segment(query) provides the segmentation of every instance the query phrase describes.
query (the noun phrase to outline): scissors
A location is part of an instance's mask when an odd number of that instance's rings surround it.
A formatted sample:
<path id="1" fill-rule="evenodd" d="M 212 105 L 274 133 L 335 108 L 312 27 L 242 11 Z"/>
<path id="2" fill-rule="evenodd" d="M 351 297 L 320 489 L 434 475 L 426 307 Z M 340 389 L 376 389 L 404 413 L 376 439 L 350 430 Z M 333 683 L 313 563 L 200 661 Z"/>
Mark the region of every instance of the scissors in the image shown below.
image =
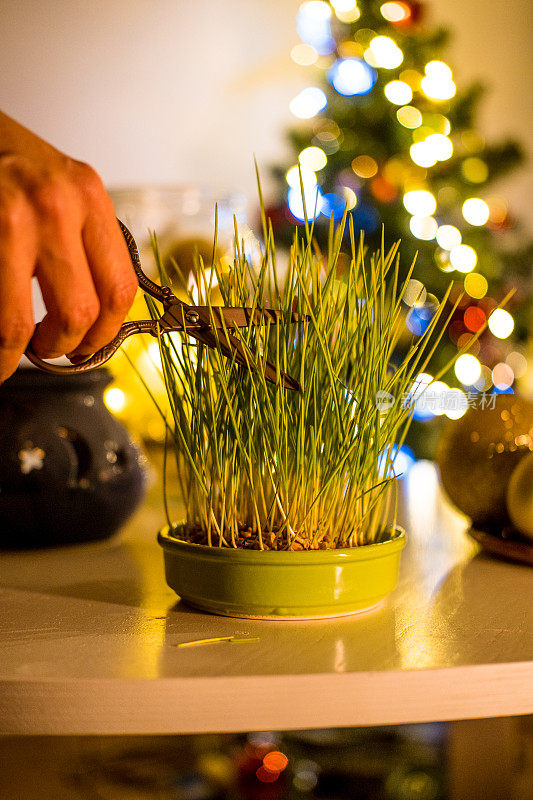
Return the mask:
<path id="1" fill-rule="evenodd" d="M 211 348 L 219 350 L 224 356 L 249 369 L 259 368 L 259 357 L 245 351 L 240 340 L 231 333 L 232 329 L 265 324 L 269 322 L 277 324 L 286 316 L 281 312 L 274 309 L 237 307 L 193 306 L 178 299 L 169 287 L 156 285 L 142 270 L 137 246 L 131 233 L 121 221 L 117 220 L 127 245 L 132 263 L 140 288 L 163 305 L 164 313 L 158 320 L 127 321 L 123 324 L 115 338 L 85 360 L 76 364 L 63 366 L 46 362 L 36 355 L 30 342 L 24 354 L 35 366 L 46 372 L 54 374 L 75 374 L 96 369 L 108 361 L 128 337 L 140 333 L 149 333 L 156 337 L 162 334 L 176 331 L 192 337 Z M 275 384 L 279 381 L 284 388 L 296 390 L 300 389 L 299 383 L 283 371 L 278 371 L 275 365 L 267 361 L 263 366 L 264 376 L 270 382 Z M 290 322 L 301 322 L 303 317 L 294 312 L 286 319 Z"/>

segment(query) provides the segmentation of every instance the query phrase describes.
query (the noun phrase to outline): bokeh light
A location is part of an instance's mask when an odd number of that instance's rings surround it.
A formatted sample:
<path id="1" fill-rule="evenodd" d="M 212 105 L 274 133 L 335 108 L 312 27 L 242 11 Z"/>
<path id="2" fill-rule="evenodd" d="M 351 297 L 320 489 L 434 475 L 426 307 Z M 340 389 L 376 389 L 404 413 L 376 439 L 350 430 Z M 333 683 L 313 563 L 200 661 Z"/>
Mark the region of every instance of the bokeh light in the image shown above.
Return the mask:
<path id="1" fill-rule="evenodd" d="M 425 76 L 421 82 L 421 88 L 428 98 L 434 100 L 439 101 L 451 99 L 455 95 L 456 87 L 452 78 L 452 71 L 444 62 L 438 61 L 430 61 L 425 68 Z"/>
<path id="2" fill-rule="evenodd" d="M 304 148 L 300 154 L 298 159 L 303 168 L 306 168 L 314 172 L 319 171 L 325 167 L 327 163 L 327 156 L 321 148 L 314 146 Z"/>
<path id="3" fill-rule="evenodd" d="M 416 304 L 422 304 L 426 301 L 427 292 L 422 282 L 415 279 L 410 279 L 406 287 L 402 299 L 405 304 L 409 306 L 412 306 Z"/>
<path id="4" fill-rule="evenodd" d="M 445 250 L 451 250 L 461 244 L 462 238 L 460 231 L 455 226 L 449 225 L 441 225 L 437 231 L 436 238 L 439 245 Z"/>
<path id="5" fill-rule="evenodd" d="M 439 133 L 429 134 L 425 140 L 425 144 L 437 161 L 444 161 L 450 158 L 453 153 L 453 146 L 451 140 L 445 135 Z"/>
<path id="6" fill-rule="evenodd" d="M 422 125 L 423 118 L 421 112 L 416 108 L 412 106 L 405 106 L 398 109 L 396 113 L 397 118 L 401 125 L 410 129 L 415 129 Z"/>
<path id="7" fill-rule="evenodd" d="M 312 220 L 319 216 L 322 210 L 324 201 L 322 194 L 318 186 L 314 186 L 312 189 L 304 190 L 305 210 L 304 214 L 304 206 L 300 188 L 290 188 L 287 197 L 288 206 L 292 214 L 297 220 L 303 221 L 307 215 L 307 220 Z"/>
<path id="8" fill-rule="evenodd" d="M 454 269 L 464 273 L 470 272 L 476 266 L 477 260 L 477 255 L 474 249 L 468 245 L 461 244 L 451 249 L 450 254 L 450 262 Z"/>
<path id="9" fill-rule="evenodd" d="M 336 61 L 328 71 L 327 76 L 329 81 L 338 93 L 344 96 L 365 95 L 371 91 L 377 79 L 377 75 L 375 71 L 371 66 L 361 59 L 357 58 L 344 58 Z"/>
<path id="10" fill-rule="evenodd" d="M 366 155 L 360 155 L 353 159 L 351 166 L 356 175 L 365 179 L 370 178 L 377 174 L 378 170 L 377 162 L 371 157 Z"/>
<path id="11" fill-rule="evenodd" d="M 360 17 L 360 12 L 357 6 L 356 0 L 331 0 L 331 3 L 334 9 L 336 15 L 340 21 L 347 23 L 356 21 Z"/>
<path id="12" fill-rule="evenodd" d="M 430 216 L 422 216 L 416 215 L 411 218 L 409 225 L 412 234 L 419 239 L 428 241 L 434 239 L 438 228 L 438 224 L 434 217 Z"/>
<path id="13" fill-rule="evenodd" d="M 327 193 L 323 195 L 322 202 L 321 213 L 328 218 L 333 215 L 334 219 L 341 219 L 344 213 L 346 206 L 346 202 L 344 198 L 334 193 Z"/>
<path id="14" fill-rule="evenodd" d="M 468 182 L 476 184 L 485 182 L 487 180 L 489 172 L 487 164 L 482 159 L 472 156 L 464 160 L 461 165 L 461 171 L 463 176 Z"/>
<path id="15" fill-rule="evenodd" d="M 485 277 L 478 273 L 471 272 L 465 276 L 464 283 L 465 290 L 473 299 L 480 299 L 484 297 L 488 290 L 488 283 Z"/>
<path id="16" fill-rule="evenodd" d="M 512 369 L 507 363 L 500 362 L 493 367 L 491 378 L 494 385 L 498 390 L 503 391 L 511 386 L 515 377 Z"/>
<path id="17" fill-rule="evenodd" d="M 481 365 L 478 359 L 474 356 L 470 354 L 462 354 L 457 360 L 454 367 L 456 376 L 463 385 L 468 386 L 472 386 L 481 374 Z"/>
<path id="18" fill-rule="evenodd" d="M 495 309 L 489 317 L 488 322 L 488 326 L 493 335 L 501 339 L 508 338 L 514 329 L 514 320 L 510 313 L 503 309 Z"/>
<path id="19" fill-rule="evenodd" d="M 523 354 L 517 351 L 512 351 L 506 358 L 506 363 L 510 366 L 514 373 L 516 379 L 523 377 L 526 373 L 528 364 L 526 359 Z"/>
<path id="20" fill-rule="evenodd" d="M 263 761 L 265 768 L 273 772 L 281 772 L 288 766 L 288 759 L 286 755 L 279 751 L 271 751 L 264 756 Z"/>
<path id="21" fill-rule="evenodd" d="M 119 413 L 124 410 L 127 401 L 125 393 L 119 387 L 111 387 L 104 392 L 104 403 L 109 410 L 115 413 Z"/>
<path id="22" fill-rule="evenodd" d="M 315 116 L 327 106 L 327 98 L 323 90 L 317 87 L 305 87 L 290 103 L 290 109 L 293 115 L 302 119 L 309 119 Z"/>
<path id="23" fill-rule="evenodd" d="M 315 63 L 318 58 L 318 53 L 311 45 L 304 43 L 300 43 L 293 47 L 290 54 L 293 61 L 299 65 L 304 66 L 309 66 Z"/>
<path id="24" fill-rule="evenodd" d="M 413 96 L 413 92 L 408 84 L 399 80 L 389 82 L 385 85 L 384 90 L 385 95 L 391 103 L 401 106 L 408 104 L 411 100 Z"/>
<path id="25" fill-rule="evenodd" d="M 288 170 L 286 174 L 286 182 L 293 188 L 300 190 L 301 185 L 300 182 L 300 174 L 303 183 L 304 191 L 311 191 L 316 186 L 317 182 L 315 172 L 307 167 L 302 165 L 301 167 L 295 166 Z"/>
<path id="26" fill-rule="evenodd" d="M 465 311 L 463 316 L 465 327 L 470 331 L 474 333 L 478 331 L 486 322 L 486 314 L 479 306 L 469 306 Z M 461 345 L 458 343 L 460 348 Z"/>
<path id="27" fill-rule="evenodd" d="M 399 66 L 403 60 L 403 54 L 401 50 L 391 38 L 386 36 L 377 36 L 372 39 L 369 47 L 364 56 L 365 60 L 372 66 L 387 69 L 393 69 Z"/>
<path id="28" fill-rule="evenodd" d="M 411 15 L 411 8 L 406 2 L 385 2 L 380 9 L 381 15 L 389 22 L 396 23 L 406 21 Z"/>
<path id="29" fill-rule="evenodd" d="M 446 407 L 444 412 L 449 419 L 455 420 L 460 418 L 464 415 L 468 408 L 468 400 L 464 392 L 457 388 L 448 389 Z"/>
<path id="30" fill-rule="evenodd" d="M 430 216 L 436 211 L 436 200 L 434 196 L 431 192 L 424 190 L 410 190 L 404 195 L 403 204 L 407 211 L 413 215 Z"/>
<path id="31" fill-rule="evenodd" d="M 475 226 L 482 226 L 489 220 L 489 207 L 485 201 L 479 198 L 469 198 L 463 203 L 462 210 L 463 216 L 468 223 Z"/>
<path id="32" fill-rule="evenodd" d="M 357 197 L 355 193 L 351 188 L 347 186 L 342 186 L 342 193 L 348 210 L 352 210 L 357 204 Z"/>
<path id="33" fill-rule="evenodd" d="M 435 154 L 431 147 L 424 141 L 413 144 L 410 148 L 410 155 L 413 162 L 419 166 L 427 168 L 435 165 L 437 161 Z"/>
<path id="34" fill-rule="evenodd" d="M 297 31 L 302 42 L 309 44 L 321 55 L 326 55 L 333 52 L 336 45 L 331 33 L 331 17 L 332 13 L 331 6 L 322 0 L 309 0 L 300 6 L 297 16 Z"/>

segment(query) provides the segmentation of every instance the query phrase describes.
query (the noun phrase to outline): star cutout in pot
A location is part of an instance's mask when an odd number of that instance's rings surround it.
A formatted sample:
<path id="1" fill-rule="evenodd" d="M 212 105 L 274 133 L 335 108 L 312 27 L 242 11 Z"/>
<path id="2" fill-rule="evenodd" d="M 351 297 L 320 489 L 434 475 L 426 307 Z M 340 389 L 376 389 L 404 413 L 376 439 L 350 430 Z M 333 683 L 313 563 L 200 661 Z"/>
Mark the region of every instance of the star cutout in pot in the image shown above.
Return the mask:
<path id="1" fill-rule="evenodd" d="M 28 447 L 19 451 L 18 455 L 20 462 L 20 469 L 23 474 L 28 474 L 35 469 L 42 469 L 45 453 L 41 448 L 35 447 Z"/>

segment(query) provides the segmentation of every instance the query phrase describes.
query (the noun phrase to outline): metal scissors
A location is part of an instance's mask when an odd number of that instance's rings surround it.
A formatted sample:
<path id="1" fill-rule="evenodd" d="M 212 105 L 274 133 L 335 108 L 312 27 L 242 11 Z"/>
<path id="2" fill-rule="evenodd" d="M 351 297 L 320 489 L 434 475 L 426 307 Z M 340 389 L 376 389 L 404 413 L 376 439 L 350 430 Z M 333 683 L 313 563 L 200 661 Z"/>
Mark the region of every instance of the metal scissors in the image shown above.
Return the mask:
<path id="1" fill-rule="evenodd" d="M 140 333 L 149 333 L 156 337 L 163 334 L 176 331 L 192 337 L 211 348 L 219 350 L 224 356 L 249 369 L 257 368 L 260 362 L 257 356 L 251 358 L 244 348 L 240 340 L 231 333 L 232 329 L 271 323 L 278 324 L 286 316 L 281 311 L 262 308 L 194 306 L 177 299 L 169 287 L 156 285 L 142 270 L 137 246 L 132 235 L 126 226 L 118 219 L 119 225 L 127 245 L 132 263 L 140 288 L 163 305 L 165 313 L 157 320 L 125 321 L 115 338 L 81 363 L 63 366 L 47 362 L 38 357 L 33 350 L 31 340 L 25 353 L 26 357 L 37 367 L 46 372 L 54 374 L 75 374 L 92 370 L 99 367 L 108 361 L 128 337 Z M 278 371 L 275 365 L 267 361 L 263 365 L 265 378 L 272 383 L 280 382 L 284 388 L 299 390 L 300 384 L 283 371 Z M 288 322 L 302 321 L 303 317 L 294 312 L 286 318 Z"/>

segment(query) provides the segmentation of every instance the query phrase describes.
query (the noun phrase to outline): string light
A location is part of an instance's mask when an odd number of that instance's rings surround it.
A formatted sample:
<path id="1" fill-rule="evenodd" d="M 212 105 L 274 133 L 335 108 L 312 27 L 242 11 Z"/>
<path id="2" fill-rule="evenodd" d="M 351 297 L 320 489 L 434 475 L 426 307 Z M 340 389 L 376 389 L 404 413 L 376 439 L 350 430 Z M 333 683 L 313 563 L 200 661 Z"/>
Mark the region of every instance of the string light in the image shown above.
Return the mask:
<path id="1" fill-rule="evenodd" d="M 462 214 L 466 221 L 475 226 L 482 226 L 488 221 L 490 212 L 489 207 L 486 202 L 479 198 L 469 198 L 463 203 L 462 210 Z"/>
<path id="2" fill-rule="evenodd" d="M 502 339 L 508 338 L 514 329 L 514 321 L 511 315 L 505 309 L 497 309 L 489 316 L 488 325 L 490 330 L 495 337 Z"/>
<path id="3" fill-rule="evenodd" d="M 327 74 L 328 79 L 338 93 L 344 96 L 364 95 L 369 93 L 372 89 L 377 79 L 377 75 L 374 69 L 361 59 L 357 58 L 344 58 L 336 61 L 330 69 Z"/>
<path id="4" fill-rule="evenodd" d="M 431 216 L 422 216 L 414 215 L 410 221 L 410 229 L 412 233 L 416 238 L 429 241 L 435 238 L 438 226 L 436 220 Z"/>
<path id="5" fill-rule="evenodd" d="M 468 386 L 472 386 L 481 375 L 481 365 L 478 359 L 474 356 L 470 354 L 462 354 L 457 360 L 454 368 L 456 376 L 463 385 Z"/>
<path id="6" fill-rule="evenodd" d="M 300 154 L 298 159 L 302 167 L 306 168 L 315 172 L 319 171 L 325 167 L 327 163 L 327 157 L 323 149 L 313 146 L 304 149 Z"/>
<path id="7" fill-rule="evenodd" d="M 424 190 L 411 190 L 406 193 L 403 198 L 403 204 L 407 211 L 413 215 L 430 216 L 436 211 L 436 202 L 435 198 L 431 192 Z"/>
<path id="8" fill-rule="evenodd" d="M 386 36 L 376 36 L 370 43 L 369 49 L 365 51 L 364 58 L 371 66 L 387 69 L 393 69 L 399 66 L 403 60 L 403 54 L 401 50 L 391 38 Z"/>
<path id="9" fill-rule="evenodd" d="M 464 273 L 470 272 L 476 266 L 477 260 L 477 255 L 474 249 L 467 245 L 461 244 L 451 249 L 450 254 L 450 262 L 454 269 Z"/>
<path id="10" fill-rule="evenodd" d="M 461 244 L 462 238 L 460 231 L 455 226 L 449 225 L 443 225 L 438 228 L 436 236 L 437 243 L 445 250 L 451 250 Z"/>
<path id="11" fill-rule="evenodd" d="M 401 106 L 408 104 L 411 100 L 413 96 L 413 92 L 408 84 L 399 80 L 388 82 L 384 88 L 385 97 L 392 103 Z"/>
<path id="12" fill-rule="evenodd" d="M 307 87 L 300 92 L 290 103 L 290 109 L 294 116 L 303 119 L 309 119 L 315 116 L 327 106 L 327 98 L 323 90 L 317 87 Z"/>
<path id="13" fill-rule="evenodd" d="M 402 126 L 411 129 L 415 129 L 422 125 L 423 118 L 421 112 L 413 106 L 405 106 L 397 110 L 396 115 L 398 120 Z"/>

